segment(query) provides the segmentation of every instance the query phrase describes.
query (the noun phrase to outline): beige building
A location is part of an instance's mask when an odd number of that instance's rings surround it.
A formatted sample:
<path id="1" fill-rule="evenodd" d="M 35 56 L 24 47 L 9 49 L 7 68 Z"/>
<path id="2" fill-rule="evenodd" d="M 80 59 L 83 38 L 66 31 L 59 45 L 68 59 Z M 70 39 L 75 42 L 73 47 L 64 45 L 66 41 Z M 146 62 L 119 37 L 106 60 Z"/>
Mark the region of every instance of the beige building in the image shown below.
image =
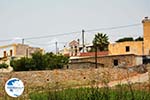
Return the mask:
<path id="1" fill-rule="evenodd" d="M 44 53 L 44 50 L 40 48 L 34 47 L 30 47 L 29 45 L 21 44 L 9 44 L 11 45 L 0 46 L 0 63 L 5 63 L 9 65 L 10 65 L 10 61 L 13 59 L 17 59 L 21 57 L 31 57 L 32 53 L 36 52 L 37 51 Z M 13 70 L 12 67 L 9 66 L 7 69 L 2 69 L 4 68 L 0 69 L 0 72 L 11 72 Z"/>
<path id="2" fill-rule="evenodd" d="M 147 17 L 146 16 L 144 20 L 142 20 L 143 26 L 143 35 L 144 41 L 138 41 L 124 42 L 109 44 L 109 55 L 113 55 L 128 54 L 143 55 L 150 55 L 150 19 Z"/>
<path id="3" fill-rule="evenodd" d="M 123 42 L 117 43 L 109 44 L 109 55 L 114 55 L 127 54 L 131 54 L 142 55 L 143 53 L 143 41 L 132 41 L 130 42 Z"/>
<path id="4" fill-rule="evenodd" d="M 43 49 L 35 47 L 30 47 L 29 45 L 21 44 L 9 44 L 11 45 L 0 46 L 0 59 L 7 58 L 11 58 L 16 57 L 14 58 L 27 57 L 31 57 L 31 54 L 37 51 L 44 52 Z"/>

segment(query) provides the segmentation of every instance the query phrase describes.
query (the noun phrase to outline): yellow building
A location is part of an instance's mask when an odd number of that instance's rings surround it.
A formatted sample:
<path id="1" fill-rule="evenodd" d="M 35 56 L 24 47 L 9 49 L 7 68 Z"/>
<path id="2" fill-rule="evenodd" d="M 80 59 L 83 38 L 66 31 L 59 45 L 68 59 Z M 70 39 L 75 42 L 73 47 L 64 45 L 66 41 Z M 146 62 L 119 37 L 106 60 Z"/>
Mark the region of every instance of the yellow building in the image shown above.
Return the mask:
<path id="1" fill-rule="evenodd" d="M 144 41 L 134 41 L 128 42 L 130 41 L 126 42 L 121 42 L 117 43 L 109 44 L 109 55 L 116 55 L 125 54 L 129 54 L 144 55 L 150 55 L 150 19 L 147 17 L 146 16 L 144 20 L 142 20 L 143 26 L 143 37 Z"/>
<path id="2" fill-rule="evenodd" d="M 143 25 L 143 29 L 144 35 L 143 33 L 144 39 L 144 54 L 146 55 L 150 55 L 150 19 L 147 17 L 142 21 Z"/>
<path id="3" fill-rule="evenodd" d="M 144 42 L 140 41 L 133 42 L 135 41 L 131 42 L 123 42 L 111 44 L 109 46 L 109 55 L 113 55 L 126 54 L 131 54 L 142 55 L 143 54 L 142 45 L 143 47 L 143 43 Z"/>

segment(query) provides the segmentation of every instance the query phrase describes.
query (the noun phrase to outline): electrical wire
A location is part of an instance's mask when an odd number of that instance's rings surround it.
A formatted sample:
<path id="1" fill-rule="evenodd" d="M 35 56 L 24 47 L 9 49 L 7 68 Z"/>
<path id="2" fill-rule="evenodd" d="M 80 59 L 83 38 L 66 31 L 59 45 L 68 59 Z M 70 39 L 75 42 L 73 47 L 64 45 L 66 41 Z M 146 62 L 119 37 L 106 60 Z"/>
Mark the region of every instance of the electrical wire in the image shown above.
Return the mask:
<path id="1" fill-rule="evenodd" d="M 126 25 L 113 27 L 103 28 L 93 29 L 89 30 L 85 30 L 85 32 L 90 32 L 103 30 L 109 30 L 118 29 L 131 27 L 137 26 L 141 25 L 141 23 L 137 23 L 137 24 Z"/>
<path id="2" fill-rule="evenodd" d="M 44 38 L 55 37 L 68 35 L 72 35 L 74 33 L 81 33 L 81 31 L 73 31 L 75 32 L 70 32 L 59 34 L 51 35 L 37 36 L 33 37 L 23 38 L 25 40 L 38 39 Z M 87 32 L 91 32 L 95 31 L 108 30 L 118 29 L 131 27 L 136 26 L 138 26 L 142 24 L 140 23 L 136 24 L 125 25 L 113 27 L 102 28 L 87 30 L 84 31 Z M 12 39 L 9 39 L 5 40 L 0 40 L 0 42 L 3 42 L 12 41 Z"/>

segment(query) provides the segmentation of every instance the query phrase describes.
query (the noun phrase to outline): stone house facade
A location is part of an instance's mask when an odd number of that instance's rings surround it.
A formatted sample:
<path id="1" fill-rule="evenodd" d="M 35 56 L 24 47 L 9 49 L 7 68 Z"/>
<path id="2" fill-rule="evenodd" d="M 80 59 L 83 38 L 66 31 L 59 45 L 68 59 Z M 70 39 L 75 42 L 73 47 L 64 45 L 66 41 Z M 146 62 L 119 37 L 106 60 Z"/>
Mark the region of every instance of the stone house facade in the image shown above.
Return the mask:
<path id="1" fill-rule="evenodd" d="M 127 54 L 123 55 L 114 55 L 102 56 L 98 56 L 97 59 L 98 67 L 131 67 L 137 65 L 143 64 L 143 56 L 136 55 L 132 54 Z M 88 63 L 87 65 L 87 67 L 89 63 L 94 65 L 92 65 L 94 68 L 95 63 L 94 63 L 96 58 L 93 56 L 89 57 L 83 57 L 75 58 L 73 59 L 72 57 L 70 67 L 71 68 L 77 67 L 74 65 L 78 65 L 76 64 L 81 65 L 79 64 L 83 62 L 86 63 L 84 62 Z"/>
<path id="2" fill-rule="evenodd" d="M 30 45 L 20 44 L 9 44 L 11 45 L 0 46 L 0 63 L 5 62 L 8 64 L 10 63 L 8 62 L 12 59 L 17 58 L 17 59 L 21 57 L 31 57 L 32 53 L 36 52 L 37 51 L 44 53 L 44 50 L 40 48 L 34 47 L 28 46 Z"/>

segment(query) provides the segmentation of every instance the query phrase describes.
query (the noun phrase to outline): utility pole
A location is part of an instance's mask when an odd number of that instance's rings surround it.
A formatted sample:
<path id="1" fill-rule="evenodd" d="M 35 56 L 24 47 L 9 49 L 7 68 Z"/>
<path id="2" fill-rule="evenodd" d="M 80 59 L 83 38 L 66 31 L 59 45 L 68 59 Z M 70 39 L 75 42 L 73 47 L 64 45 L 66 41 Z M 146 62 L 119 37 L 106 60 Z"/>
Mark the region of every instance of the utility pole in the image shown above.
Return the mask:
<path id="1" fill-rule="evenodd" d="M 82 30 L 82 39 L 83 51 L 84 54 L 84 46 L 85 48 L 84 41 L 84 32 L 86 31 Z"/>
<path id="2" fill-rule="evenodd" d="M 95 46 L 95 68 L 97 68 L 97 43 Z"/>
<path id="3" fill-rule="evenodd" d="M 24 39 L 22 39 L 22 44 L 24 44 Z"/>
<path id="4" fill-rule="evenodd" d="M 56 55 L 58 53 L 57 48 L 57 42 L 55 42 L 56 48 Z"/>

